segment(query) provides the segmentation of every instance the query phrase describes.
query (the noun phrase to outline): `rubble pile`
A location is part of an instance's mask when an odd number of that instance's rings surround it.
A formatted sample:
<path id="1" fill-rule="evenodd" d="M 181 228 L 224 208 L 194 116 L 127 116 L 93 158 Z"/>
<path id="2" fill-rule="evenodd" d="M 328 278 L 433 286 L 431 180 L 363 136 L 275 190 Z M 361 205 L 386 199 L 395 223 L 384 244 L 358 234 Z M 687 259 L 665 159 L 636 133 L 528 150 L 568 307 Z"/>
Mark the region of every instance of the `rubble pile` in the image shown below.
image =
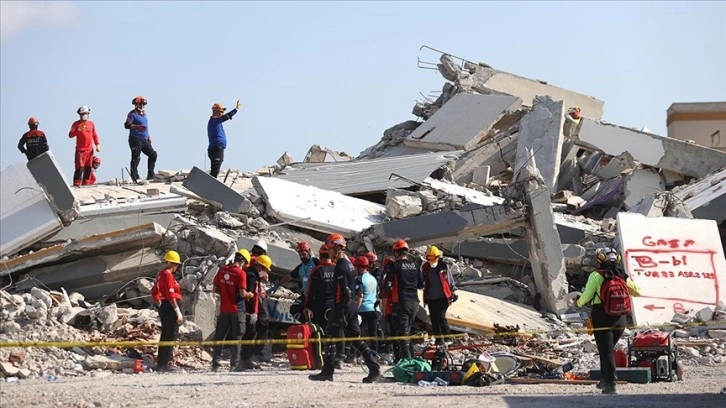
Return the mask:
<path id="1" fill-rule="evenodd" d="M 717 302 L 726 296 L 724 287 L 712 284 L 726 272 L 726 152 L 602 122 L 603 100 L 495 69 L 491 66 L 442 54 L 435 66 L 445 80 L 439 97 L 415 103 L 412 112 L 418 120 L 406 120 L 385 130 L 380 140 L 355 157 L 314 144 L 300 163 L 284 152 L 276 163 L 249 173 L 231 168 L 214 178 L 201 169 L 159 171 L 151 182 L 139 185 L 123 179 L 71 190 L 51 152 L 2 170 L 2 234 L 0 278 L 4 279 L 0 331 L 6 340 L 54 341 L 157 338 L 158 320 L 150 300 L 150 290 L 166 250 L 177 250 L 183 257 L 178 273 L 187 338 L 211 339 L 219 304 L 212 290 L 212 278 L 237 250 L 264 240 L 273 263 L 272 278 L 280 278 L 298 266 L 297 242 L 308 241 L 316 251 L 329 233 L 343 233 L 352 256 L 374 251 L 380 260 L 391 254 L 390 244 L 404 238 L 419 258 L 428 244 L 440 247 L 453 272 L 462 298 L 447 313 L 453 328 L 477 338 L 509 323 L 535 335 L 506 345 L 504 351 L 531 354 L 549 353 L 565 361 L 578 360 L 583 367 L 596 365 L 592 340 L 581 332 L 589 310 L 572 308 L 572 301 L 596 266 L 595 249 L 605 246 L 617 247 L 623 255 L 623 269 L 645 289 L 646 299 L 634 298 L 633 325 L 670 330 L 697 364 L 723 362 L 724 308 Z M 292 324 L 298 321 L 288 312 L 300 289 L 294 283 L 285 288 L 270 288 L 265 304 L 274 323 Z M 73 351 L 51 347 L 65 372 L 86 373 L 85 359 L 109 353 L 127 356 L 119 349 Z M 0 348 L 0 362 L 39 373 L 57 365 L 44 364 L 38 348 L 25 350 L 27 364 Z M 192 367 L 208 357 L 199 347 L 177 351 L 177 358 Z M 154 350 L 142 347 L 135 350 L 145 358 Z"/>

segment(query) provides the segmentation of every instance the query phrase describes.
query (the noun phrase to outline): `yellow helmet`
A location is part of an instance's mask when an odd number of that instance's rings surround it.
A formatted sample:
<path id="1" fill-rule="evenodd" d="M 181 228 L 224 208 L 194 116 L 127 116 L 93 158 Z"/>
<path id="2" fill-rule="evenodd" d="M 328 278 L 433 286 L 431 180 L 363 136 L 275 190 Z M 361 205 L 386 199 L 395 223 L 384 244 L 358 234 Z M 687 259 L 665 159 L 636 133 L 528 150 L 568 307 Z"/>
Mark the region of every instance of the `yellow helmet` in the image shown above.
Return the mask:
<path id="1" fill-rule="evenodd" d="M 167 262 L 176 264 L 180 264 L 180 256 L 177 251 L 169 250 L 165 255 L 163 259 L 163 260 Z"/>
<path id="2" fill-rule="evenodd" d="M 256 263 L 264 267 L 269 271 L 271 270 L 272 265 L 272 261 L 270 257 L 266 255 L 261 255 L 256 258 Z"/>
<path id="3" fill-rule="evenodd" d="M 249 263 L 251 259 L 251 256 L 248 250 L 246 249 L 241 249 L 235 253 L 235 258 L 243 258 L 245 261 L 245 263 Z"/>
<path id="4" fill-rule="evenodd" d="M 426 257 L 433 257 L 438 258 L 442 256 L 442 252 L 435 246 L 432 245 L 427 247 L 426 253 Z"/>

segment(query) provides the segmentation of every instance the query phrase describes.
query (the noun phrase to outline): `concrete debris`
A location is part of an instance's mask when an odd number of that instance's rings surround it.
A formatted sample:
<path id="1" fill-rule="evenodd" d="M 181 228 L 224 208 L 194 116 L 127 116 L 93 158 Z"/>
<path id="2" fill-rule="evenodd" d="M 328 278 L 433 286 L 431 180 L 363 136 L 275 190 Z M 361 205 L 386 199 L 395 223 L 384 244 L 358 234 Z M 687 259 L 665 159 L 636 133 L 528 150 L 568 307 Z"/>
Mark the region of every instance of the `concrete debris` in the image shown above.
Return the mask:
<path id="1" fill-rule="evenodd" d="M 252 207 L 251 202 L 245 197 L 235 191 L 223 183 L 197 167 L 194 167 L 182 185 L 184 187 L 203 198 L 219 203 L 224 211 L 243 214 L 248 212 Z"/>
<path id="2" fill-rule="evenodd" d="M 69 184 L 66 180 L 60 166 L 55 159 L 51 151 L 47 151 L 34 159 L 27 162 L 28 169 L 48 197 L 50 201 L 51 206 L 59 216 L 63 223 L 67 225 L 74 221 L 79 214 L 80 204 L 74 195 Z"/>
<path id="3" fill-rule="evenodd" d="M 386 215 L 393 219 L 402 219 L 420 214 L 423 210 L 423 205 L 421 197 L 414 192 L 409 192 L 401 190 L 389 189 L 386 194 Z"/>
<path id="4" fill-rule="evenodd" d="M 348 161 L 353 158 L 344 152 L 338 152 L 324 147 L 319 145 L 313 145 L 308 151 L 303 162 L 308 163 L 320 163 L 337 162 Z"/>

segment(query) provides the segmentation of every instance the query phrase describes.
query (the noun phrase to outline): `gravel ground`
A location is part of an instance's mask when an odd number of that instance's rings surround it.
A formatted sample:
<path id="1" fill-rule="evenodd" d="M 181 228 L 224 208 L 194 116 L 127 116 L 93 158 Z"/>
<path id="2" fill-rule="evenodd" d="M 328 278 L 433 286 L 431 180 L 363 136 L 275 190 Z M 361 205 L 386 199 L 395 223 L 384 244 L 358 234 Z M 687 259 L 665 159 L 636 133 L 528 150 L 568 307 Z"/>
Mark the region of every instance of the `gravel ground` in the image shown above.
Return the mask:
<path id="1" fill-rule="evenodd" d="M 15 407 L 175 407 L 183 406 L 214 407 L 261 407 L 378 406 L 467 407 L 471 406 L 552 408 L 567 407 L 608 407 L 612 406 L 644 408 L 726 407 L 726 394 L 719 393 L 726 385 L 726 364 L 712 367 L 687 367 L 685 381 L 670 383 L 630 384 L 619 386 L 620 396 L 603 396 L 591 385 L 522 385 L 506 384 L 487 387 L 424 387 L 384 381 L 374 384 L 362 384 L 361 380 L 365 375 L 359 367 L 347 367 L 336 372 L 335 381 L 320 383 L 309 381 L 306 375 L 314 373 L 271 368 L 260 371 L 239 373 L 185 372 L 169 374 L 146 373 L 134 375 L 99 373 L 94 377 L 60 378 L 54 382 L 39 379 L 10 383 L 0 382 L 0 406 L 4 408 Z"/>

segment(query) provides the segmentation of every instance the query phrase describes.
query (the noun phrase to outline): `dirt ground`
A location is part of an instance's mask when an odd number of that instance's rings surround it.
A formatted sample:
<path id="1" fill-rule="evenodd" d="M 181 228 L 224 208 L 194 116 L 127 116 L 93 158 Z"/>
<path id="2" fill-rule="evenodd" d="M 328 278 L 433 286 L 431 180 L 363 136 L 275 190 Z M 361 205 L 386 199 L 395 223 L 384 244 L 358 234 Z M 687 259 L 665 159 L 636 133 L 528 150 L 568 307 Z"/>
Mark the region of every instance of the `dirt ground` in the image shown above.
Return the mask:
<path id="1" fill-rule="evenodd" d="M 505 384 L 479 388 L 458 386 L 438 387 L 427 387 L 383 381 L 375 384 L 362 384 L 361 379 L 366 375 L 361 368 L 350 366 L 336 372 L 335 381 L 321 383 L 309 381 L 306 376 L 314 372 L 290 370 L 286 368 L 263 367 L 263 371 L 236 373 L 225 372 L 185 372 L 169 374 L 146 373 L 133 375 L 104 373 L 95 376 L 58 378 L 55 382 L 39 379 L 8 383 L 0 382 L 0 406 L 4 408 L 17 407 L 246 407 L 338 407 L 353 406 L 400 407 L 404 406 L 437 407 L 466 407 L 483 406 L 487 408 L 504 407 L 550 408 L 569 407 L 634 407 L 643 408 L 726 407 L 726 394 L 719 393 L 726 385 L 726 364 L 712 367 L 688 367 L 684 381 L 671 383 L 626 384 L 619 387 L 620 395 L 604 396 L 592 385 L 523 385 Z"/>

